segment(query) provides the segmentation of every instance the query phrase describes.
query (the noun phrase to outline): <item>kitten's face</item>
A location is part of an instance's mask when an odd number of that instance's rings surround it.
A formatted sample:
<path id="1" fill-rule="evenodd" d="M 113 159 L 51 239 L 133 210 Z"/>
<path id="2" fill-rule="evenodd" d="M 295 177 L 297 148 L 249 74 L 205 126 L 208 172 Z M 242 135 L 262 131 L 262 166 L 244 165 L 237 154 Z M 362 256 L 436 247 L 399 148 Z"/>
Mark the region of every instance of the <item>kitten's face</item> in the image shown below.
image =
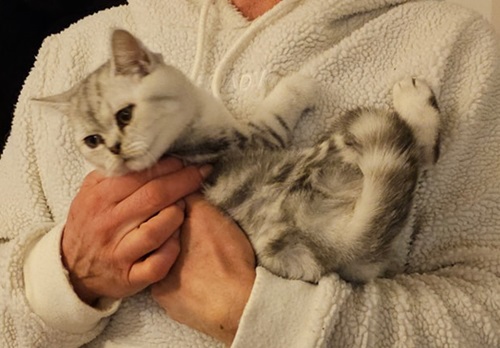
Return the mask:
<path id="1" fill-rule="evenodd" d="M 164 66 L 158 66 L 152 73 L 140 78 L 136 76 L 115 76 L 108 65 L 108 79 L 101 79 L 100 87 L 89 85 L 87 81 L 82 82 L 79 92 L 72 101 L 71 116 L 77 144 L 84 157 L 97 168 L 109 175 L 119 175 L 131 171 L 140 171 L 153 165 L 169 148 L 192 118 L 194 109 L 189 101 L 189 94 L 184 93 L 187 87 L 182 85 L 182 77 L 176 72 Z M 96 89 L 100 90 L 101 96 L 97 95 Z M 181 81 L 176 81 L 177 76 Z"/>
<path id="2" fill-rule="evenodd" d="M 193 87 L 185 76 L 175 68 L 165 65 L 160 57 L 148 51 L 129 33 L 116 30 L 113 34 L 113 58 L 94 72 L 68 92 L 41 100 L 53 104 L 69 116 L 75 136 L 77 146 L 88 161 L 107 175 L 119 175 L 132 171 L 140 171 L 153 165 L 170 147 L 194 117 L 196 105 L 193 105 L 191 94 Z"/>

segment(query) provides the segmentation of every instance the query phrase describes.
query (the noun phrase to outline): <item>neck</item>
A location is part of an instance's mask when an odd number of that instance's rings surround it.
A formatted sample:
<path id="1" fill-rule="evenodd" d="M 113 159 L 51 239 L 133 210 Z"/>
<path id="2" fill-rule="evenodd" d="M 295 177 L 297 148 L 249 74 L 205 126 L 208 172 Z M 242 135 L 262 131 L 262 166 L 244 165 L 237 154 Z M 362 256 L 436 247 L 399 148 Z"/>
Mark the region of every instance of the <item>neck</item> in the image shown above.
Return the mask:
<path id="1" fill-rule="evenodd" d="M 232 4 L 240 11 L 242 15 L 250 20 L 253 20 L 258 17 L 262 15 L 276 5 L 276 4 L 282 0 L 231 0 Z"/>
<path id="2" fill-rule="evenodd" d="M 241 125 L 222 105 L 219 101 L 215 99 L 204 90 L 196 88 L 193 99 L 198 101 L 196 116 L 193 121 L 183 132 L 170 150 L 170 153 L 186 160 L 191 163 L 205 163 L 212 162 L 237 145 L 241 138 L 248 139 L 248 129 Z"/>

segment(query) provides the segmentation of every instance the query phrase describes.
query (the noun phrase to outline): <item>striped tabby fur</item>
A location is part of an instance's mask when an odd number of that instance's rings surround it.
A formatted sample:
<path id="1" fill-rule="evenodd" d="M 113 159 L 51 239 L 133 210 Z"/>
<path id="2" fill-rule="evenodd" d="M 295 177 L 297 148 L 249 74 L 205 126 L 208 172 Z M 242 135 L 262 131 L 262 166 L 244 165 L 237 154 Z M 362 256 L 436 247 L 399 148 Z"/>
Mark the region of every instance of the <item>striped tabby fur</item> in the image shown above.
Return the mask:
<path id="1" fill-rule="evenodd" d="M 288 146 L 291 133 L 302 114 L 314 106 L 317 87 L 311 79 L 296 75 L 284 78 L 266 98 L 250 123 L 237 122 L 218 101 L 194 85 L 179 70 L 164 64 L 160 56 L 149 51 L 132 35 L 122 30 L 115 30 L 112 37 L 113 58 L 68 92 L 42 100 L 70 115 L 77 143 L 86 159 L 110 176 L 148 168 L 167 152 L 193 162 L 214 162 L 214 171 L 204 187 L 207 198 L 236 220 L 248 236 L 255 250 L 259 263 L 273 272 L 284 277 L 315 282 L 325 273 L 336 272 L 348 281 L 365 282 L 384 274 L 390 262 L 396 237 L 407 223 L 419 174 L 437 159 L 439 114 L 432 91 L 423 81 L 409 78 L 396 85 L 393 91 L 395 111 L 361 109 L 350 112 L 336 122 L 318 143 L 309 148 L 293 149 Z"/>

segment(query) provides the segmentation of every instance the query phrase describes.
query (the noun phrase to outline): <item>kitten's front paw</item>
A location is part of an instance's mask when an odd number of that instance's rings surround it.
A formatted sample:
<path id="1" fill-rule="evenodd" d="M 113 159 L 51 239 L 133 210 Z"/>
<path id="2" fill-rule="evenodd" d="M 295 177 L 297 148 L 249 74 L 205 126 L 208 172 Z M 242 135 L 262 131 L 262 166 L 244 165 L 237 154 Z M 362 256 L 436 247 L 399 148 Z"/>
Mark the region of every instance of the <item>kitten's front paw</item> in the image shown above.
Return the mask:
<path id="1" fill-rule="evenodd" d="M 319 84 L 314 78 L 296 73 L 283 78 L 277 87 L 283 89 L 283 93 L 287 94 L 288 99 L 293 102 L 300 102 L 303 106 L 304 109 L 311 108 L 315 106 L 319 93 Z"/>
<path id="2" fill-rule="evenodd" d="M 423 147 L 425 162 L 435 162 L 437 159 L 440 122 L 440 114 L 436 98 L 432 90 L 424 80 L 413 78 L 406 78 L 393 86 L 393 101 L 395 109 L 402 119 L 404 119 L 413 130 L 418 143 Z"/>
<path id="3" fill-rule="evenodd" d="M 252 118 L 252 123 L 264 129 L 271 129 L 274 134 L 268 139 L 271 143 L 275 143 L 279 147 L 283 147 L 288 143 L 290 136 L 298 122 L 305 112 L 314 108 L 316 104 L 317 97 L 319 93 L 319 85 L 313 78 L 298 74 L 293 74 L 282 79 L 274 88 L 259 106 L 255 116 Z"/>

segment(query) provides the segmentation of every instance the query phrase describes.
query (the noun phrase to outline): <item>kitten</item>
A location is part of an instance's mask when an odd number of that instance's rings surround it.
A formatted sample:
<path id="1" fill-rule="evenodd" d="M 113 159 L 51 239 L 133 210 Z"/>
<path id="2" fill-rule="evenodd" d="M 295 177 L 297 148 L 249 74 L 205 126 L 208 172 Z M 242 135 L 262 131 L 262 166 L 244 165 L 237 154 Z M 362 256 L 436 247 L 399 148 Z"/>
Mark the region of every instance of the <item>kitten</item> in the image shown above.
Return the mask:
<path id="1" fill-rule="evenodd" d="M 205 196 L 233 218 L 247 234 L 255 250 L 259 263 L 276 274 L 288 278 L 316 282 L 326 273 L 336 272 L 348 281 L 366 282 L 383 275 L 389 268 L 397 237 L 407 223 L 419 174 L 437 160 L 440 115 L 432 91 L 423 81 L 409 78 L 395 85 L 393 93 L 395 111 L 360 109 L 348 113 L 337 121 L 313 147 L 292 149 L 289 145 L 291 134 L 300 117 L 314 106 L 318 88 L 313 80 L 297 74 L 283 78 L 262 102 L 254 118 L 248 122 L 236 121 L 220 102 L 203 90 L 197 87 L 180 71 L 164 63 L 160 55 L 151 52 L 136 38 L 124 30 L 115 30 L 112 35 L 112 58 L 67 92 L 41 100 L 69 115 L 78 146 L 87 160 L 108 175 L 119 175 L 148 168 L 167 153 L 194 163 L 214 163 L 214 169 L 204 188 Z"/>

